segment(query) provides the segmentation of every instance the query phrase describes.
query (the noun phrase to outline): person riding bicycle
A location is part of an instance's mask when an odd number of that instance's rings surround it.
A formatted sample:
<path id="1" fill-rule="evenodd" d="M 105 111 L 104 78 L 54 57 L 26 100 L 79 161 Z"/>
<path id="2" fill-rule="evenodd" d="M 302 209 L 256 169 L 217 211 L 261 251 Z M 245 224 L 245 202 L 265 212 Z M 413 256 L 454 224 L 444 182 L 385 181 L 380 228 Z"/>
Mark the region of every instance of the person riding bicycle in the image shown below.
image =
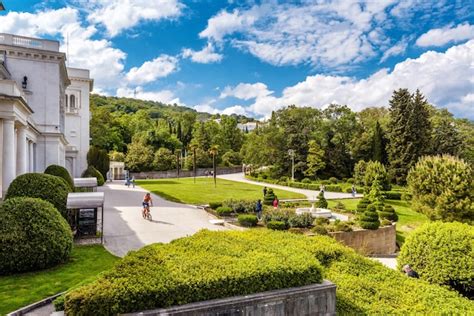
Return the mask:
<path id="1" fill-rule="evenodd" d="M 152 202 L 151 194 L 150 193 L 146 193 L 146 195 L 144 196 L 142 204 L 143 206 L 142 215 L 145 219 L 150 212 L 150 205 L 153 205 L 153 200 Z"/>

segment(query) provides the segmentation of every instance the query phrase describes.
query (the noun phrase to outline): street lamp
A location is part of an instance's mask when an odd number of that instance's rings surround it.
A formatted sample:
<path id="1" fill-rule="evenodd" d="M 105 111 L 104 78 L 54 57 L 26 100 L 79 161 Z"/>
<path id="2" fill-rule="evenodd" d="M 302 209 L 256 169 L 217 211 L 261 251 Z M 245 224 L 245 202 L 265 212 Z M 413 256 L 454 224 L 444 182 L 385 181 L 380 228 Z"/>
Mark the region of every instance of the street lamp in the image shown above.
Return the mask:
<path id="1" fill-rule="evenodd" d="M 294 180 L 294 159 L 295 153 L 293 149 L 289 149 L 291 150 L 288 150 L 288 153 L 292 160 L 292 165 L 291 176 L 293 182 Z"/>

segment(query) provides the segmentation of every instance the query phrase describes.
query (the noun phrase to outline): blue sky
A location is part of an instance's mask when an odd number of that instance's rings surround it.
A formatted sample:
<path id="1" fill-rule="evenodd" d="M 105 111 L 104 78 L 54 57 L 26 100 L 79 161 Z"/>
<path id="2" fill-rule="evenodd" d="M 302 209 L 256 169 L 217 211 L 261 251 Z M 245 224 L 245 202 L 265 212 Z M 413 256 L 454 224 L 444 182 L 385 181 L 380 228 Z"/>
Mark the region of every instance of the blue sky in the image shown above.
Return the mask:
<path id="1" fill-rule="evenodd" d="M 474 118 L 474 7 L 471 1 L 384 0 L 376 1 L 320 1 L 128 0 L 86 0 L 3 1 L 8 10 L 0 13 L 0 32 L 56 39 L 60 41 L 62 50 L 68 53 L 69 66 L 89 68 L 95 80 L 96 91 L 108 95 L 127 96 L 182 104 L 202 111 L 245 114 L 257 117 L 267 117 L 271 111 L 290 104 L 305 105 L 321 108 L 332 102 L 346 104 L 357 111 L 370 106 L 387 106 L 392 90 L 400 88 L 421 89 L 431 103 L 439 107 L 446 107 L 458 117 Z"/>

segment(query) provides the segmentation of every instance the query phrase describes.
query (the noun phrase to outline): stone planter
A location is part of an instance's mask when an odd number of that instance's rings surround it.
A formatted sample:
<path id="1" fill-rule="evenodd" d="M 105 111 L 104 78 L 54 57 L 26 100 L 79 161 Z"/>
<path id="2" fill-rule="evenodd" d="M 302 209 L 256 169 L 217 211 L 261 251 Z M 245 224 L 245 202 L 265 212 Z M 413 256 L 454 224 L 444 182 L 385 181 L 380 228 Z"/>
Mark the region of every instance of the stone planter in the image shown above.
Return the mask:
<path id="1" fill-rule="evenodd" d="M 276 290 L 247 295 L 199 302 L 162 309 L 152 310 L 128 314 L 125 315 L 139 315 L 162 316 L 166 315 L 175 316 L 198 316 L 224 315 L 235 316 L 239 315 L 258 316 L 274 316 L 279 315 L 283 316 L 306 315 L 336 315 L 336 285 L 326 280 L 321 284 L 315 284 L 306 286 Z"/>

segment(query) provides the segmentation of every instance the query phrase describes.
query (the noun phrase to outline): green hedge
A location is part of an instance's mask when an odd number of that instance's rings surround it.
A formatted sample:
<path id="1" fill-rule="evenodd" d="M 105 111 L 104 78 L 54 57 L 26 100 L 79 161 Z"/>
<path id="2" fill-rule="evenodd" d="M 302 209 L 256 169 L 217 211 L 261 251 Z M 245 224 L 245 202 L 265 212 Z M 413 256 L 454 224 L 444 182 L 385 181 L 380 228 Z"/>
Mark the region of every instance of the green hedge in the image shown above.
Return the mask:
<path id="1" fill-rule="evenodd" d="M 401 200 L 402 198 L 402 192 L 392 191 L 386 191 L 382 193 L 385 199 L 390 200 Z"/>
<path id="2" fill-rule="evenodd" d="M 216 210 L 214 209 L 218 209 L 217 208 L 222 206 L 222 203 L 220 202 L 210 202 L 209 205 L 210 208 Z"/>
<path id="3" fill-rule="evenodd" d="M 462 224 L 457 222 L 449 223 L 433 222 L 435 223 L 427 223 L 417 229 L 408 236 L 403 245 L 399 256 L 397 260 L 400 270 L 403 265 L 408 264 L 412 266 L 414 270 L 418 272 L 421 278 L 426 280 L 431 283 L 449 285 L 474 299 L 474 227 L 467 224 Z"/>
<path id="4" fill-rule="evenodd" d="M 68 194 L 71 190 L 65 180 L 56 176 L 38 173 L 28 173 L 19 176 L 10 184 L 5 199 L 16 197 L 32 197 L 41 199 L 49 202 L 62 214 L 64 218 L 67 218 L 67 212 L 66 207 Z"/>
<path id="5" fill-rule="evenodd" d="M 33 271 L 50 267 L 65 261 L 69 256 L 73 243 L 71 230 L 67 222 L 55 208 L 51 203 L 35 198 L 21 197 L 7 199 L 2 205 L 0 209 L 0 274 L 8 274 L 29 271 Z"/>
<path id="6" fill-rule="evenodd" d="M 267 228 L 273 230 L 286 230 L 287 228 L 287 224 L 283 221 L 279 221 L 271 220 L 273 221 L 269 221 L 266 225 Z"/>
<path id="7" fill-rule="evenodd" d="M 246 214 L 242 214 L 238 216 L 238 221 L 241 226 L 248 227 L 253 227 L 257 225 L 258 221 L 257 216 L 255 215 Z"/>
<path id="8" fill-rule="evenodd" d="M 225 206 L 221 206 L 216 209 L 217 216 L 228 216 L 232 214 L 232 209 L 229 207 Z"/>
<path id="9" fill-rule="evenodd" d="M 92 166 L 88 166 L 88 168 L 83 171 L 81 175 L 81 177 L 85 178 L 90 177 L 94 177 L 98 180 L 97 181 L 98 186 L 102 186 L 105 182 L 103 175 L 94 167 Z"/>
<path id="10" fill-rule="evenodd" d="M 57 176 L 65 180 L 69 186 L 72 192 L 73 190 L 74 192 L 74 183 L 72 178 L 67 169 L 61 166 L 57 165 L 50 165 L 45 169 L 44 173 L 52 175 Z"/>
<path id="11" fill-rule="evenodd" d="M 67 315 L 109 315 L 170 306 L 212 299 L 248 294 L 282 288 L 299 286 L 322 282 L 322 267 L 311 252 L 295 252 L 291 243 L 281 243 L 275 248 L 280 236 L 268 231 L 254 235 L 253 230 L 246 232 L 218 232 L 202 231 L 190 237 L 176 240 L 168 244 L 158 244 L 147 246 L 136 252 L 132 252 L 117 264 L 115 268 L 101 276 L 93 283 L 74 290 L 65 296 L 65 311 Z"/>

